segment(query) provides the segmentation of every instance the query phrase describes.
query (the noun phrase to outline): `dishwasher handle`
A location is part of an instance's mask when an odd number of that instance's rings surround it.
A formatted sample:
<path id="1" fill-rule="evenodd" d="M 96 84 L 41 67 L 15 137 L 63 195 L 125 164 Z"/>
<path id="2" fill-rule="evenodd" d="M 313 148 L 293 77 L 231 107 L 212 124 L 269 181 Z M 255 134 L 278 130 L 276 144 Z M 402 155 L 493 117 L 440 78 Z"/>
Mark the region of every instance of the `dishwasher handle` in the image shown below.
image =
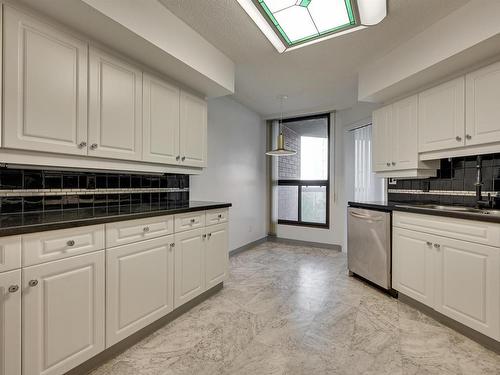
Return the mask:
<path id="1" fill-rule="evenodd" d="M 383 218 L 379 216 L 373 216 L 360 214 L 352 211 L 349 211 L 350 215 L 356 218 L 362 219 L 365 220 L 377 221 L 381 221 Z"/>

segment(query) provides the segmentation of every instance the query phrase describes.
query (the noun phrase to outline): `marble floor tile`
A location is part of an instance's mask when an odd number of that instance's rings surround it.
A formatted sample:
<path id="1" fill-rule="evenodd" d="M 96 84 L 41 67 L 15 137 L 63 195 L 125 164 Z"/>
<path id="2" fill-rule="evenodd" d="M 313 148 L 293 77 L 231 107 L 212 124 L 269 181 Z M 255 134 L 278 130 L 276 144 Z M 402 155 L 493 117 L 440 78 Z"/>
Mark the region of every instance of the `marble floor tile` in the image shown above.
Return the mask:
<path id="1" fill-rule="evenodd" d="M 266 242 L 230 258 L 230 273 L 223 289 L 216 294 L 93 371 L 91 375 L 159 375 L 182 374 L 197 375 L 241 374 L 264 375 L 270 374 L 313 375 L 418 375 L 424 374 L 489 375 L 500 375 L 500 356 L 413 308 L 348 275 L 346 254 L 332 250 L 271 242 Z"/>

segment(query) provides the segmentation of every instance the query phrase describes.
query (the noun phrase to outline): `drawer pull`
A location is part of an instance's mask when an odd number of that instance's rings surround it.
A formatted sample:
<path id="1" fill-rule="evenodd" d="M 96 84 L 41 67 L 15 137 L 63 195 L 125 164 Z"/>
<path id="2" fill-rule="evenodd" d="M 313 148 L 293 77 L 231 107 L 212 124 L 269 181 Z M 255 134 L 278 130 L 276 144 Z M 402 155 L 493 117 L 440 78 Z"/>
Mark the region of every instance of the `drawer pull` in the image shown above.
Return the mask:
<path id="1" fill-rule="evenodd" d="M 222 214 L 219 214 L 218 217 L 220 220 L 222 218 Z"/>
<path id="2" fill-rule="evenodd" d="M 14 293 L 18 291 L 19 290 L 19 286 L 17 285 L 11 285 L 10 287 L 9 285 L 8 292 L 10 293 Z"/>
<path id="3" fill-rule="evenodd" d="M 150 228 L 149 227 L 145 227 L 144 226 L 143 231 L 146 233 L 150 231 Z"/>
<path id="4" fill-rule="evenodd" d="M 437 250 L 438 249 L 440 248 L 440 244 L 434 244 L 434 246 Z"/>
<path id="5" fill-rule="evenodd" d="M 212 234 L 210 232 L 208 235 L 208 239 L 210 239 Z"/>
<path id="6" fill-rule="evenodd" d="M 38 280 L 30 280 L 28 284 L 30 287 L 34 287 L 38 285 Z"/>
<path id="7" fill-rule="evenodd" d="M 427 246 L 432 246 L 432 242 L 428 241 L 426 242 Z"/>
<path id="8" fill-rule="evenodd" d="M 67 246 L 71 247 L 75 245 L 75 241 L 74 240 L 70 240 L 68 241 L 67 242 Z"/>
<path id="9" fill-rule="evenodd" d="M 205 234 L 203 234 L 202 237 L 204 239 L 208 236 Z"/>
<path id="10" fill-rule="evenodd" d="M 195 223 L 195 219 L 193 218 L 191 219 L 190 220 L 191 223 Z"/>

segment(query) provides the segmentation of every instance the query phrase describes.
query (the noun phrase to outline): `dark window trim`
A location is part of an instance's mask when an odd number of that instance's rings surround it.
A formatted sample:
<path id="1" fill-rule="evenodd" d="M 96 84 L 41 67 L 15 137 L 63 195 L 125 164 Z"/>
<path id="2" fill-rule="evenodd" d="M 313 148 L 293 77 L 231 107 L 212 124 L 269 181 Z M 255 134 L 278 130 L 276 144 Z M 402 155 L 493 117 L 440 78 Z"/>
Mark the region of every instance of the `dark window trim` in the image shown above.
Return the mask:
<path id="1" fill-rule="evenodd" d="M 284 119 L 281 123 L 285 124 L 290 122 L 294 122 L 322 118 L 326 118 L 327 122 L 328 150 L 327 148 L 328 155 L 327 160 L 327 180 L 304 180 L 282 179 L 277 180 L 278 185 L 285 186 L 298 186 L 298 221 L 278 219 L 278 224 L 283 225 L 287 225 L 326 229 L 330 229 L 330 169 L 331 147 L 331 140 L 330 135 L 331 131 L 330 126 L 330 113 L 321 114 Z M 326 223 L 314 223 L 302 221 L 302 209 L 301 204 L 302 194 L 301 194 L 303 186 L 326 186 Z"/>

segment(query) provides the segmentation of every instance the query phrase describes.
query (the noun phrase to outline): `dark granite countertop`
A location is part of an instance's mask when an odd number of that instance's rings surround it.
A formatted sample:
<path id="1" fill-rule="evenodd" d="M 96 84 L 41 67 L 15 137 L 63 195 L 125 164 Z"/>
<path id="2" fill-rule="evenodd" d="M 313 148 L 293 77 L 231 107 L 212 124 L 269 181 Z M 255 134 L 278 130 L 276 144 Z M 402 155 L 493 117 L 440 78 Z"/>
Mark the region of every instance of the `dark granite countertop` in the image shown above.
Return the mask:
<path id="1" fill-rule="evenodd" d="M 396 211 L 430 215 L 462 219 L 500 223 L 500 215 L 496 215 L 479 212 L 478 213 L 472 212 L 450 211 L 442 209 L 434 209 L 422 206 L 417 203 L 413 204 L 409 203 L 403 203 L 388 201 L 358 201 L 360 202 L 349 201 L 348 204 L 351 207 L 363 208 L 368 209 L 372 209 L 389 212 Z M 485 212 L 489 210 L 482 210 Z"/>
<path id="2" fill-rule="evenodd" d="M 164 205 L 153 208 L 149 205 L 131 205 L 128 210 L 120 211 L 119 206 L 107 206 L 85 209 L 63 210 L 40 212 L 33 212 L 6 214 L 0 215 L 0 236 L 7 236 L 74 227 L 100 224 L 119 221 L 139 219 L 143 218 L 214 209 L 232 207 L 231 203 L 197 201 L 191 201 L 180 203 L 165 203 Z"/>

